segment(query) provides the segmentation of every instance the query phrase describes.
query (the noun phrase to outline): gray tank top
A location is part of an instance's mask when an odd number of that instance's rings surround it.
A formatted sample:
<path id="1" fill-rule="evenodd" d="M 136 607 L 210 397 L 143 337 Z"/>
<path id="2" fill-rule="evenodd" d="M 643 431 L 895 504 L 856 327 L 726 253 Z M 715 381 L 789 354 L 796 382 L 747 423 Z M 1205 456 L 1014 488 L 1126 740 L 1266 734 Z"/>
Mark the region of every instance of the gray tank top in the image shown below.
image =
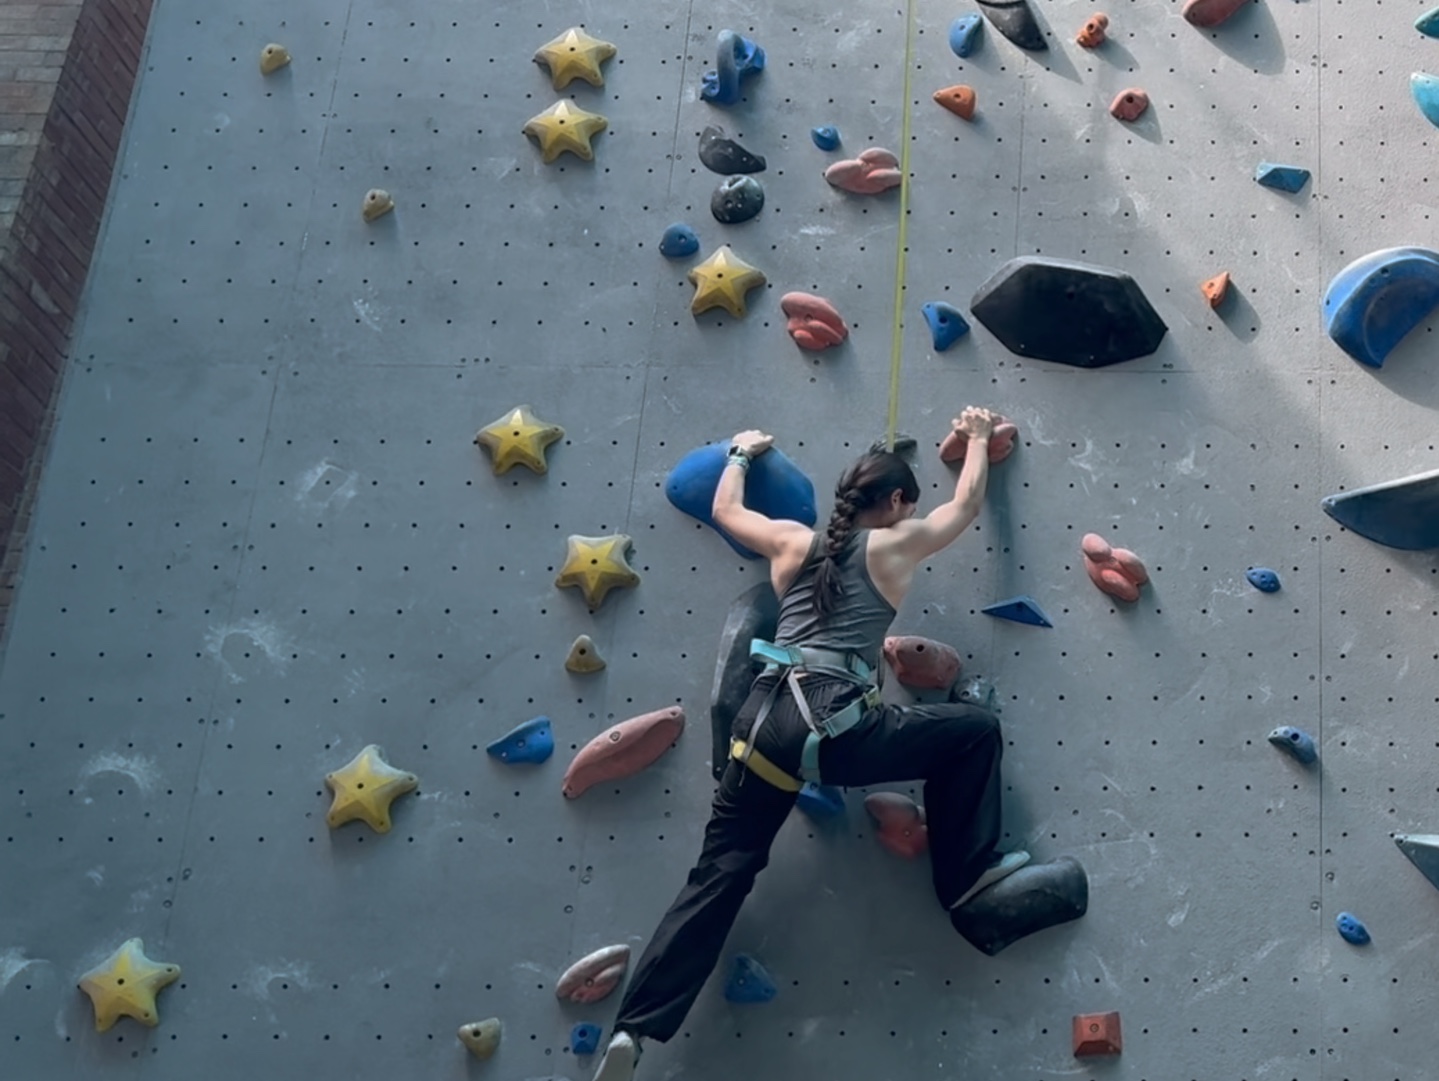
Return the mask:
<path id="1" fill-rule="evenodd" d="M 824 539 L 818 533 L 806 564 L 781 598 L 775 640 L 778 645 L 793 645 L 855 653 L 872 667 L 877 667 L 884 636 L 896 613 L 892 605 L 879 593 L 868 572 L 866 558 L 870 530 L 858 530 L 836 563 L 842 591 L 829 615 L 821 617 L 814 611 L 815 574 L 820 562 L 814 558 Z"/>

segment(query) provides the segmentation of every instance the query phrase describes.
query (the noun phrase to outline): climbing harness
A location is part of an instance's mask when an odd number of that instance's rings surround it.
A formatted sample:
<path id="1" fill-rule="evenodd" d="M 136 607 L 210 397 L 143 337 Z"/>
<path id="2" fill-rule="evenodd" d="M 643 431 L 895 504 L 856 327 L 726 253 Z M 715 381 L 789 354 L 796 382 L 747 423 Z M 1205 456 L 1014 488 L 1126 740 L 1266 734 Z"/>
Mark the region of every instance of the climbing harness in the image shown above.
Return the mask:
<path id="1" fill-rule="evenodd" d="M 731 757 L 772 785 L 785 791 L 798 792 L 805 782 L 820 783 L 819 754 L 821 740 L 839 736 L 855 727 L 866 713 L 880 703 L 880 694 L 874 678 L 874 670 L 857 654 L 798 646 L 782 646 L 758 638 L 751 640 L 750 657 L 767 663 L 760 675 L 777 677 L 761 705 L 745 739 L 732 739 Z M 790 776 L 755 749 L 755 739 L 785 684 L 789 687 L 797 708 L 810 730 L 802 750 L 799 778 Z M 828 717 L 815 718 L 800 685 L 800 676 L 808 673 L 837 677 L 867 689 L 862 696 Z"/>

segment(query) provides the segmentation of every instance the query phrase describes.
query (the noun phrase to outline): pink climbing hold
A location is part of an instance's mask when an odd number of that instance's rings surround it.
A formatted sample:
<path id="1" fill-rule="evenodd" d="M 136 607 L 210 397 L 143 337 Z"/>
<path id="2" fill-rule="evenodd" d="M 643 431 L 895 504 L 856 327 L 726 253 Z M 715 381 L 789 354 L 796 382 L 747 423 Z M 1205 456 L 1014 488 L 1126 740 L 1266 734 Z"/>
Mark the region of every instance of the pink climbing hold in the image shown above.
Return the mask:
<path id="1" fill-rule="evenodd" d="M 856 194 L 876 194 L 901 185 L 903 177 L 898 167 L 898 159 L 894 154 L 881 148 L 869 148 L 860 154 L 858 158 L 837 161 L 825 170 L 824 177 L 831 185 Z"/>
<path id="2" fill-rule="evenodd" d="M 863 805 L 878 827 L 877 838 L 884 847 L 895 854 L 908 859 L 916 858 L 928 850 L 928 836 L 924 810 L 908 797 L 898 793 L 878 792 L 866 797 Z"/>
<path id="3" fill-rule="evenodd" d="M 952 686 L 959 674 L 962 663 L 958 653 L 949 645 L 921 636 L 890 636 L 885 639 L 883 649 L 884 655 L 898 680 L 906 686 L 923 689 L 945 689 Z"/>
<path id="4" fill-rule="evenodd" d="M 841 344 L 849 336 L 849 328 L 832 304 L 819 296 L 803 292 L 790 292 L 781 297 L 781 309 L 788 319 L 787 331 L 801 348 L 816 351 Z"/>
<path id="5" fill-rule="evenodd" d="M 1117 119 L 1127 122 L 1137 120 L 1149 107 L 1149 98 L 1146 91 L 1137 87 L 1131 87 L 1121 91 L 1113 100 L 1109 109 L 1111 115 Z"/>
<path id="6" fill-rule="evenodd" d="M 597 950 L 571 965 L 561 976 L 556 987 L 556 997 L 578 1004 L 587 1004 L 600 1001 L 613 991 L 625 974 L 630 956 L 630 946 L 620 943 Z"/>
<path id="7" fill-rule="evenodd" d="M 1181 12 L 1184 19 L 1196 27 L 1211 27 L 1219 25 L 1230 17 L 1250 0 L 1187 0 Z"/>
<path id="8" fill-rule="evenodd" d="M 684 728 L 685 714 L 680 706 L 672 706 L 635 717 L 615 725 L 598 735 L 579 751 L 565 774 L 562 791 L 566 798 L 576 798 L 595 785 L 634 775 L 652 764 L 674 745 Z"/>
<path id="9" fill-rule="evenodd" d="M 1006 417 L 1000 417 L 999 422 L 994 426 L 987 448 L 987 456 L 991 464 L 996 464 L 1005 460 L 1015 449 L 1018 431 L 1016 425 Z M 941 461 L 947 463 L 962 463 L 966 455 L 968 444 L 968 436 L 952 429 L 940 445 L 939 454 Z"/>
<path id="10" fill-rule="evenodd" d="M 1081 547 L 1085 561 L 1085 568 L 1090 578 L 1100 590 L 1122 601 L 1131 602 L 1138 600 L 1141 587 L 1148 582 L 1147 572 L 1143 564 L 1132 551 L 1121 548 L 1112 548 L 1104 538 L 1097 534 L 1089 533 L 1082 538 Z"/>

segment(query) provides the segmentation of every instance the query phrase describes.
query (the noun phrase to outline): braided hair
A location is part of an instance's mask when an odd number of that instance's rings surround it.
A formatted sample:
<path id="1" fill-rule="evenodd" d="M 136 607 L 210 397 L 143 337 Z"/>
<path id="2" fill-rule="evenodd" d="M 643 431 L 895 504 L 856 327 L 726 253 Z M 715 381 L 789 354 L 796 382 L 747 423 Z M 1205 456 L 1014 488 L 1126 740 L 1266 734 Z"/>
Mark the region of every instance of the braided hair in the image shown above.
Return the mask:
<path id="1" fill-rule="evenodd" d="M 816 613 L 822 616 L 830 614 L 843 591 L 839 576 L 839 566 L 848 558 L 858 514 L 888 500 L 897 489 L 905 503 L 916 503 L 919 497 L 919 486 L 912 470 L 904 459 L 890 451 L 870 451 L 854 462 L 841 476 L 836 486 L 834 507 L 825 532 L 825 542 L 818 556 L 819 562 L 815 572 L 813 601 Z"/>

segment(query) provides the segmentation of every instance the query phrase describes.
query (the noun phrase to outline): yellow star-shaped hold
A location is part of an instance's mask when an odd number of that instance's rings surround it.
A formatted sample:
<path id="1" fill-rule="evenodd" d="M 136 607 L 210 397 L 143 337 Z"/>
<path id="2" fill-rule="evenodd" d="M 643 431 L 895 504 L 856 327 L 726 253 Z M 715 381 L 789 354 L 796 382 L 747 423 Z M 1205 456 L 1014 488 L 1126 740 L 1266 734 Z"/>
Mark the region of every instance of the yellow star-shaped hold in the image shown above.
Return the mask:
<path id="1" fill-rule="evenodd" d="M 396 798 L 417 788 L 419 779 L 413 774 L 395 769 L 385 762 L 380 748 L 373 744 L 367 746 L 342 769 L 326 775 L 325 782 L 334 794 L 332 804 L 327 816 L 329 827 L 335 828 L 356 819 L 366 822 L 377 832 L 384 833 L 391 829 L 390 805 Z"/>
<path id="2" fill-rule="evenodd" d="M 519 405 L 489 425 L 480 430 L 474 441 L 490 450 L 494 474 L 503 474 L 515 465 L 524 465 L 537 474 L 547 473 L 545 448 L 563 437 L 566 433 L 562 427 L 539 420 L 527 405 Z"/>
<path id="3" fill-rule="evenodd" d="M 534 55 L 534 61 L 549 68 L 554 88 L 560 90 L 577 77 L 595 86 L 603 85 L 602 63 L 616 55 L 617 49 L 613 44 L 593 38 L 578 26 L 568 30 L 539 49 Z"/>
<path id="4" fill-rule="evenodd" d="M 177 965 L 157 963 L 145 956 L 142 939 L 134 938 L 127 941 L 106 961 L 81 977 L 79 987 L 91 1000 L 94 1008 L 96 1029 L 102 1032 L 111 1028 L 121 1016 L 128 1016 L 150 1027 L 157 1026 L 159 1019 L 155 998 L 160 990 L 180 977 L 181 971 Z"/>
<path id="5" fill-rule="evenodd" d="M 567 100 L 561 100 L 550 108 L 530 119 L 523 128 L 524 133 L 537 139 L 542 153 L 542 160 L 546 163 L 552 162 L 561 154 L 568 151 L 586 161 L 592 161 L 595 155 L 589 140 L 606 129 L 608 123 L 605 117 L 579 108 Z"/>
<path id="6" fill-rule="evenodd" d="M 697 315 L 715 307 L 722 307 L 735 317 L 742 317 L 746 314 L 745 297 L 748 291 L 766 283 L 766 277 L 762 272 L 737 257 L 727 245 L 689 271 L 688 280 L 697 287 L 691 306 L 692 313 Z"/>
<path id="7" fill-rule="evenodd" d="M 556 579 L 556 585 L 560 587 L 576 587 L 581 590 L 591 612 L 598 609 L 611 589 L 619 587 L 631 587 L 639 585 L 640 577 L 627 563 L 627 555 L 632 543 L 631 538 L 623 533 L 604 537 L 589 537 L 573 535 L 568 538 L 566 560 Z"/>

